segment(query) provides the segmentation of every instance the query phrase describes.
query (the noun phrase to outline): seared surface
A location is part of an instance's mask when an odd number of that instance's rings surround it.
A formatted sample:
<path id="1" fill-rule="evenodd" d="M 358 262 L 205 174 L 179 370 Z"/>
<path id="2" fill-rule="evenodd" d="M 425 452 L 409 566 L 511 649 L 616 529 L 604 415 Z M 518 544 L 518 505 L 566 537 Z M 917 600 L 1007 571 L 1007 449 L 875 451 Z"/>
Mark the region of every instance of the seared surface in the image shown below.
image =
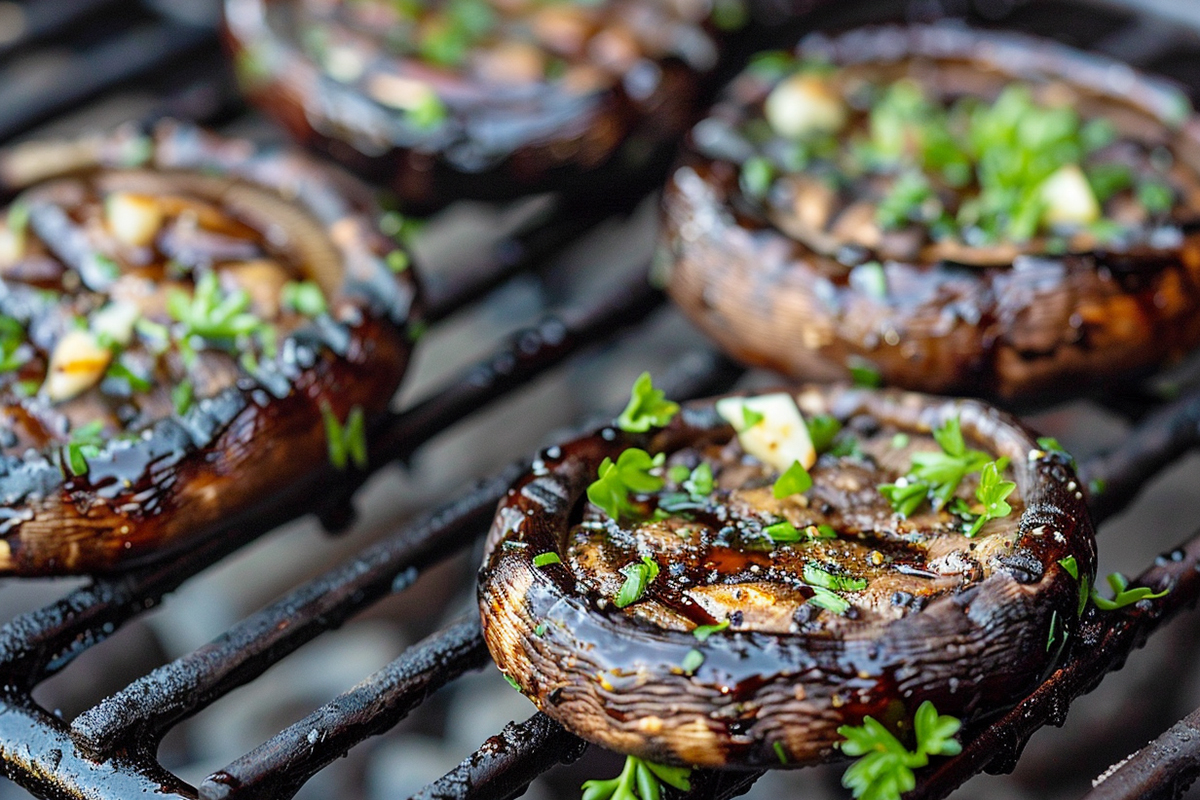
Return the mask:
<path id="1" fill-rule="evenodd" d="M 1040 98 L 1066 97 L 1068 106 L 1113 122 L 1118 138 L 1088 156 L 1098 167 L 1119 164 L 1135 176 L 1156 176 L 1172 186 L 1173 204 L 1151 215 L 1129 186 L 1107 197 L 1094 222 L 1038 227 L 1031 236 L 987 238 L 961 213 L 975 189 L 932 186 L 932 199 L 907 209 L 903 226 L 884 231 L 877 213 L 899 177 L 870 174 L 824 191 L 824 168 L 778 178 L 760 200 L 745 196 L 743 167 L 731 156 L 712 153 L 758 113 L 773 84 L 751 70 L 734 83 L 709 120 L 694 128 L 690 151 L 672 177 L 664 194 L 664 246 L 671 294 L 693 321 L 736 357 L 802 377 L 824 380 L 848 377 L 852 368 L 865 367 L 892 385 L 946 393 L 964 393 L 1040 402 L 1143 375 L 1188 353 L 1200 338 L 1200 236 L 1194 229 L 1200 128 L 1192 117 L 1180 116 L 1179 94 L 1141 76 L 1115 89 L 1105 62 L 1044 42 L 988 32 L 915 27 L 866 31 L 811 43 L 811 49 L 859 74 L 906 75 L 934 97 L 958 98 L 966 85 L 989 101 L 1006 81 L 1019 80 Z M 867 124 L 861 111 L 847 123 L 853 131 Z"/>
<path id="2" fill-rule="evenodd" d="M 544 712 L 591 742 L 660 762 L 721 767 L 793 767 L 836 758 L 837 727 L 871 715 L 902 734 L 922 700 L 967 722 L 999 710 L 1036 684 L 1074 630 L 1082 581 L 1091 581 L 1096 566 L 1093 535 L 1080 487 L 1063 455 L 1043 451 L 1015 419 L 976 402 L 836 388 L 804 389 L 796 398 L 805 415 L 832 414 L 860 440 L 863 458 L 824 455 L 813 471 L 815 488 L 781 502 L 765 495 L 777 474 L 741 457 L 731 429 L 706 401 L 687 406 L 663 430 L 633 435 L 610 429 L 546 452 L 497 509 L 480 578 L 480 605 L 486 640 L 497 663 Z M 1010 461 L 1012 515 L 988 523 L 973 541 L 957 533 L 947 514 L 918 511 L 905 522 L 883 504 L 873 481 L 905 472 L 911 452 L 929 448 L 929 433 L 956 418 L 969 445 Z M 655 495 L 636 495 L 632 501 L 646 523 L 618 527 L 582 499 L 602 462 L 634 446 L 691 465 L 703 456 L 718 472 L 712 508 L 653 522 Z M 778 518 L 831 523 L 838 537 L 761 549 L 762 521 Z M 641 597 L 617 609 L 618 576 L 648 556 L 660 566 Z M 813 599 L 822 580 L 803 572 L 816 561 L 836 581 L 819 609 Z M 728 628 L 695 636 L 695 625 L 727 622 Z M 1076 560 L 1078 580 L 1061 565 L 1068 554 Z M 892 449 L 894 431 L 909 435 L 908 444 Z M 970 479 L 959 487 L 960 497 L 969 496 Z"/>
<path id="3" fill-rule="evenodd" d="M 598 185 L 634 176 L 675 142 L 698 113 L 702 85 L 716 65 L 718 50 L 708 23 L 709 3 L 609 0 L 600 3 L 461 0 L 404 4 L 326 0 L 227 0 L 227 29 L 245 90 L 297 138 L 316 147 L 372 180 L 389 184 L 411 208 L 434 208 L 461 197 L 502 198 L 560 187 L 580 190 L 580 180 L 608 166 Z"/>
<path id="4" fill-rule="evenodd" d="M 660 577 L 649 586 L 645 598 L 624 612 L 666 629 L 690 631 L 696 626 L 730 620 L 732 630 L 843 635 L 852 630 L 903 617 L 939 596 L 959 591 L 997 571 L 999 558 L 1011 554 L 1023 505 L 1016 493 L 1008 498 L 1014 514 L 989 524 L 977 538 L 964 537 L 962 518 L 926 505 L 908 519 L 898 515 L 876 486 L 894 481 L 908 472 L 913 452 L 938 452 L 938 446 L 930 436 L 913 436 L 905 446 L 893 447 L 895 429 L 877 428 L 871 435 L 857 437 L 862 457 L 824 454 L 811 472 L 815 484 L 807 493 L 776 500 L 770 489 L 778 474 L 742 452 L 737 439 L 699 451 L 689 448 L 674 453 L 668 463 L 695 467 L 701 460 L 712 465 L 718 488 L 704 508 L 633 526 L 619 525 L 589 503 L 584 522 L 572 528 L 568 540 L 569 565 L 583 588 L 597 599 L 615 597 L 626 577 L 619 570 L 646 554 L 660 562 Z M 844 616 L 806 605 L 813 592 L 803 578 L 805 564 L 816 564 L 832 574 L 867 581 L 864 589 L 842 594 L 853 605 Z M 810 526 L 829 525 L 838 537 L 775 545 L 764 529 L 784 519 L 802 531 Z M 962 481 L 955 496 L 973 503 L 977 475 Z M 679 485 L 669 482 L 664 492 L 679 492 Z"/>
<path id="5" fill-rule="evenodd" d="M 415 289 L 404 253 L 397 251 L 390 263 L 406 268 L 395 275 L 384 262 L 393 249 L 328 174 L 292 156 L 258 154 L 246 143 L 216 139 L 189 128 L 164 123 L 151 139 L 128 130 L 77 142 L 29 144 L 0 157 L 0 176 L 21 192 L 8 208 L 0 238 L 0 309 L 4 361 L 0 368 L 0 496 L 4 501 L 0 570 L 35 574 L 101 570 L 163 551 L 237 522 L 238 515 L 270 504 L 278 490 L 328 469 L 327 418 L 347 424 L 352 414 L 373 420 L 385 409 L 406 363 Z"/>

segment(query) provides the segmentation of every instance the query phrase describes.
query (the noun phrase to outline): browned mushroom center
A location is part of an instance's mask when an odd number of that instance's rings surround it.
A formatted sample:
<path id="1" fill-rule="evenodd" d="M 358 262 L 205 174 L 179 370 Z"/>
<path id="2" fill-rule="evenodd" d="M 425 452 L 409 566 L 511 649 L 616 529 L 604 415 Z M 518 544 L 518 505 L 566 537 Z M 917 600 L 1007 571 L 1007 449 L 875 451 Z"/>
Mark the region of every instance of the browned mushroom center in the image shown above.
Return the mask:
<path id="1" fill-rule="evenodd" d="M 951 502 L 935 510 L 929 503 L 907 517 L 898 514 L 877 487 L 905 479 L 915 453 L 941 453 L 939 445 L 929 435 L 906 435 L 891 427 L 878 427 L 863 435 L 842 434 L 842 443 L 854 442 L 852 454 L 823 454 L 811 471 L 813 486 L 806 492 L 778 499 L 771 488 L 779 473 L 744 453 L 736 437 L 727 443 L 678 451 L 666 462 L 666 471 L 707 464 L 715 478 L 711 497 L 689 497 L 679 482 L 672 480 L 652 499 L 658 519 L 619 524 L 590 504 L 583 520 L 567 534 L 566 559 L 579 584 L 603 605 L 613 602 L 627 578 L 623 572 L 646 556 L 658 564 L 658 575 L 626 613 L 665 629 L 691 631 L 697 626 L 730 623 L 731 629 L 772 633 L 847 633 L 897 619 L 940 596 L 957 592 L 995 572 L 999 560 L 1012 552 L 1023 504 L 1017 489 L 1008 498 L 1013 513 L 988 523 L 975 538 L 963 534 L 969 524 L 949 509 L 975 505 L 978 474 L 965 475 Z M 814 586 L 834 591 L 814 601 Z"/>
<path id="2" fill-rule="evenodd" d="M 0 315 L 3 363 L 0 367 L 0 415 L 6 423 L 0 452 L 16 455 L 58 442 L 134 428 L 181 411 L 194 400 L 213 396 L 245 375 L 255 375 L 260 359 L 274 358 L 280 341 L 327 311 L 343 281 L 342 258 L 319 223 L 271 191 L 234 179 L 184 172 L 110 170 L 57 179 L 23 193 L 6 211 L 0 233 Z"/>

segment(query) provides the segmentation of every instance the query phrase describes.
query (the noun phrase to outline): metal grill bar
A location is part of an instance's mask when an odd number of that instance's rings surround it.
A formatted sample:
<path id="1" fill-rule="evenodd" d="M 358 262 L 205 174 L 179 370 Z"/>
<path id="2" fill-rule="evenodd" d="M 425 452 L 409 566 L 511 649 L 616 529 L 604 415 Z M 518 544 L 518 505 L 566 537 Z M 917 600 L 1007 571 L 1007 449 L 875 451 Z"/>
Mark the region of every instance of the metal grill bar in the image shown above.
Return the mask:
<path id="1" fill-rule="evenodd" d="M 487 527 L 497 502 L 526 465 L 518 464 L 483 482 L 462 497 L 366 551 L 348 563 L 312 581 L 241 622 L 208 645 L 159 668 L 76 718 L 70 731 L 81 748 L 97 757 L 106 757 L 134 742 L 157 741 L 169 727 L 264 672 L 268 667 L 324 631 L 337 627 L 362 608 L 410 586 L 427 564 L 452 555 L 473 542 Z"/>
<path id="2" fill-rule="evenodd" d="M 1117 800 L 1134 797 L 1144 800 L 1172 800 L 1181 796 L 1200 774 L 1200 709 L 1193 712 L 1129 758 L 1101 779 L 1094 789 L 1085 796 L 1084 800 Z"/>
<path id="3" fill-rule="evenodd" d="M 71 109 L 86 100 L 125 82 L 148 75 L 191 53 L 215 46 L 215 35 L 213 29 L 173 22 L 156 22 L 138 26 L 100 44 L 66 62 L 48 84 L 41 75 L 21 77 L 9 74 L 0 84 L 0 139 L 10 138 L 58 113 Z"/>
<path id="4" fill-rule="evenodd" d="M 470 795 L 475 800 L 502 800 L 523 793 L 532 780 L 558 763 L 569 763 L 577 759 L 587 747 L 586 743 L 566 731 L 558 724 L 539 711 L 526 721 L 507 724 L 501 733 L 489 739 L 455 769 L 423 789 L 411 800 L 450 800 Z"/>
<path id="5" fill-rule="evenodd" d="M 1143 645 L 1151 633 L 1179 612 L 1194 605 L 1200 594 L 1200 534 L 1160 558 L 1130 584 L 1170 590 L 1166 596 L 1153 600 L 1144 600 L 1119 612 L 1102 612 L 1090 605 L 1081 622 L 1066 662 L 1033 693 L 997 721 L 980 732 L 964 736 L 964 748 L 961 754 L 924 770 L 918 776 L 918 785 L 909 798 L 927 800 L 945 797 L 973 775 L 984 770 L 994 773 L 1011 772 L 1030 736 L 1045 724 L 1061 725 L 1072 700 L 1094 688 L 1107 673 L 1120 668 L 1133 650 Z"/>
<path id="6" fill-rule="evenodd" d="M 392 728 L 431 693 L 466 671 L 482 668 L 489 658 L 477 618 L 472 618 L 433 635 L 405 652 L 401 657 L 222 770 L 206 779 L 200 786 L 200 800 L 221 800 L 234 793 L 247 800 L 268 800 L 290 798 L 308 778 L 363 739 Z"/>
<path id="7" fill-rule="evenodd" d="M 76 719 L 72 727 L 31 702 L 31 688 L 194 575 L 298 512 L 274 510 L 173 560 L 94 583 L 0 628 L 0 673 L 8 687 L 0 695 L 0 753 L 5 774 L 42 795 L 128 797 L 152 793 L 196 798 L 196 791 L 158 766 L 153 750 L 164 731 L 386 594 L 405 589 L 422 568 L 472 542 L 485 526 L 495 502 L 519 467 L 514 466 L 233 627 L 217 640 L 141 679 Z M 485 663 L 476 625 L 468 622 L 435 635 L 342 697 L 272 739 L 202 786 L 203 796 L 288 796 L 314 772 L 357 741 L 391 726 L 441 680 Z M 1196 572 L 1200 535 L 1141 576 L 1148 585 L 1175 587 L 1167 597 L 1116 615 L 1090 610 L 1064 666 L 1017 708 L 977 734 L 960 756 L 925 770 L 915 797 L 940 797 L 982 769 L 1009 770 L 1030 734 L 1048 722 L 1060 722 L 1070 701 L 1092 688 L 1165 620 L 1200 594 Z M 637 324 L 662 301 L 640 272 L 605 297 L 518 334 L 491 358 L 389 422 L 388 429 L 373 441 L 372 465 L 407 456 L 432 436 L 626 325 Z M 161 20 L 136 11 L 116 37 L 92 46 L 42 86 L 14 81 L 0 91 L 0 138 L 11 136 L 64 109 L 135 78 L 145 78 L 193 53 L 210 58 L 215 51 L 213 31 Z M 566 201 L 507 239 L 461 281 L 430 286 L 430 319 L 441 320 L 485 294 L 510 275 L 536 268 L 609 215 L 628 212 L 643 190 L 623 187 L 609 198 Z M 502 798 L 519 793 L 539 773 L 580 753 L 585 745 L 540 714 L 509 726 L 419 797 Z M 1125 507 L 1147 479 L 1200 442 L 1199 394 L 1150 413 L 1116 450 L 1081 464 L 1081 474 L 1106 486 L 1089 499 L 1099 520 Z M 1182 757 L 1152 765 L 1161 753 L 1152 743 L 1096 790 L 1099 798 L 1134 798 L 1144 790 L 1167 795 L 1191 780 L 1195 762 Z M 228 90 L 200 78 L 164 100 L 163 109 L 192 109 L 219 116 L 241 107 Z M 1124 27 L 1142 18 L 1114 14 L 1080 34 L 1103 49 L 1115 42 L 1140 59 L 1163 48 L 1136 50 L 1138 35 Z M 58 28 L 35 26 L 32 10 L 24 37 L 0 47 L 0 55 L 44 38 L 63 35 L 88 14 L 119 6 L 111 0 L 81 0 Z M 731 797 L 747 790 L 758 774 L 697 772 L 690 797 Z M 690 374 L 698 394 L 726 387 L 733 380 L 728 365 L 711 357 Z M 423 660 L 462 646 L 461 656 L 435 676 Z M 1164 734 L 1158 745 L 1176 746 L 1191 729 L 1188 720 Z M 1028 6 L 1001 22 L 1035 25 Z M 1059 34 L 1060 11 L 1041 15 L 1055 20 L 1051 35 Z M 346 482 L 344 497 L 366 476 Z M 166 75 L 178 87 L 179 68 Z M 53 0 L 29 8 L 63 5 Z"/>

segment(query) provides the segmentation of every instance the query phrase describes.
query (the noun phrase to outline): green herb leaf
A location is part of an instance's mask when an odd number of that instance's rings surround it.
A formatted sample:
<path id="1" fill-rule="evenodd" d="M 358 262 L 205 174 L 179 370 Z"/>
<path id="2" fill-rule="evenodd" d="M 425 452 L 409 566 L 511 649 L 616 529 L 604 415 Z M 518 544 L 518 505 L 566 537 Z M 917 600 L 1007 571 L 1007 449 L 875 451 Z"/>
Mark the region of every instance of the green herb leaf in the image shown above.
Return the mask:
<path id="1" fill-rule="evenodd" d="M 1175 202 L 1175 191 L 1169 184 L 1160 180 L 1148 180 L 1139 184 L 1137 191 L 1137 200 L 1150 215 L 1160 215 L 1169 213 Z"/>
<path id="2" fill-rule="evenodd" d="M 840 746 L 844 753 L 851 756 L 861 756 L 844 774 L 841 784 L 852 791 L 854 797 L 866 800 L 899 800 L 902 794 L 915 787 L 915 777 L 912 770 L 927 765 L 930 755 L 955 755 L 961 752 L 961 746 L 953 737 L 961 727 L 960 721 L 950 716 L 939 716 L 931 702 L 925 701 L 919 707 L 914 719 L 914 727 L 917 743 L 916 750 L 910 751 L 886 728 L 872 717 L 867 716 L 861 726 L 840 726 L 837 732 L 846 739 Z"/>
<path id="3" fill-rule="evenodd" d="M 325 429 L 330 463 L 336 470 L 344 470 L 350 462 L 360 470 L 366 470 L 368 463 L 364 412 L 359 405 L 352 407 L 344 424 L 339 421 L 328 401 L 322 400 L 320 406 Z"/>
<path id="4" fill-rule="evenodd" d="M 621 453 L 615 463 L 609 458 L 605 457 L 598 470 L 598 479 L 588 486 L 587 495 L 591 502 L 602 509 L 613 519 L 618 519 L 622 513 L 629 513 L 633 510 L 628 500 L 629 492 L 654 492 L 662 488 L 665 482 L 662 478 L 650 473 L 663 465 L 665 454 L 660 453 L 652 458 L 646 451 L 636 448 L 629 448 Z"/>
<path id="5" fill-rule="evenodd" d="M 773 748 L 778 759 L 781 764 L 786 765 L 788 761 L 787 755 L 783 743 L 777 740 L 773 744 Z"/>
<path id="6" fill-rule="evenodd" d="M 319 285 L 311 281 L 294 282 L 285 283 L 281 291 L 280 299 L 283 307 L 309 317 L 316 317 L 327 312 L 326 299 Z"/>
<path id="7" fill-rule="evenodd" d="M 701 462 L 682 483 L 682 487 L 695 499 L 701 499 L 709 496 L 714 490 L 714 478 L 711 467 L 707 462 Z"/>
<path id="8" fill-rule="evenodd" d="M 981 451 L 967 448 L 961 430 L 958 418 L 953 416 L 933 432 L 933 437 L 942 448 L 942 452 L 921 452 L 913 454 L 910 476 L 918 481 L 929 484 L 929 492 L 938 508 L 950 502 L 963 478 L 968 474 L 979 471 L 991 460 L 989 455 Z"/>
<path id="9" fill-rule="evenodd" d="M 803 581 L 811 587 L 819 587 L 835 591 L 861 591 L 867 588 L 868 582 L 864 579 L 837 573 L 819 563 L 810 561 L 805 563 L 803 570 Z"/>
<path id="10" fill-rule="evenodd" d="M 843 598 L 832 591 L 819 586 L 812 586 L 814 594 L 807 602 L 815 606 L 829 611 L 834 614 L 843 615 L 850 609 L 851 604 Z"/>
<path id="11" fill-rule="evenodd" d="M 896 433 L 892 439 L 891 445 L 893 449 L 902 449 L 908 446 L 910 442 L 910 438 L 908 434 L 902 433 Z"/>
<path id="12" fill-rule="evenodd" d="M 185 379 L 174 385 L 170 391 L 170 402 L 175 408 L 175 412 L 176 416 L 183 416 L 192 409 L 192 405 L 196 400 L 196 387 L 192 386 L 192 381 Z"/>
<path id="13" fill-rule="evenodd" d="M 784 520 L 765 527 L 763 530 L 771 539 L 776 544 L 788 543 L 801 541 L 804 537 L 801 531 L 793 526 L 790 522 Z"/>
<path id="14" fill-rule="evenodd" d="M 811 476 L 805 467 L 799 461 L 795 461 L 773 484 L 772 493 L 776 499 L 781 499 L 807 491 L 813 484 Z"/>
<path id="15" fill-rule="evenodd" d="M 867 360 L 856 357 L 848 360 L 847 367 L 854 385 L 863 388 L 879 388 L 883 383 L 882 375 L 877 367 Z"/>
<path id="16" fill-rule="evenodd" d="M 29 347 L 25 346 L 26 338 L 26 331 L 19 321 L 14 318 L 4 315 L 0 315 L 0 373 L 14 371 L 29 361 L 32 354 Z"/>
<path id="17" fill-rule="evenodd" d="M 66 467 L 70 474 L 76 476 L 85 474 L 89 469 L 87 459 L 98 456 L 106 441 L 103 435 L 103 423 L 97 419 L 72 430 L 66 446 Z"/>
<path id="18" fill-rule="evenodd" d="M 690 768 L 662 765 L 632 756 L 628 756 L 619 777 L 607 780 L 589 780 L 582 785 L 582 800 L 661 800 L 661 784 L 665 784 L 683 792 L 690 791 Z"/>
<path id="19" fill-rule="evenodd" d="M 643 372 L 635 382 L 632 389 L 629 403 L 616 421 L 617 426 L 626 432 L 646 432 L 652 427 L 661 427 L 667 425 L 680 409 L 678 404 L 665 399 L 665 392 L 654 388 L 649 372 Z"/>
<path id="20" fill-rule="evenodd" d="M 547 552 L 536 555 L 533 559 L 534 566 L 539 568 L 555 564 L 561 564 L 561 557 L 555 552 Z"/>
<path id="21" fill-rule="evenodd" d="M 1093 588 L 1090 595 L 1093 603 L 1102 611 L 1113 611 L 1133 604 L 1145 599 L 1155 599 L 1167 596 L 1168 590 L 1155 593 L 1149 587 L 1139 587 L 1132 589 L 1128 589 L 1128 579 L 1120 573 L 1111 573 L 1107 580 L 1115 596 L 1110 600 L 1102 596 Z"/>
<path id="22" fill-rule="evenodd" d="M 190 299 L 185 291 L 178 289 L 169 289 L 167 296 L 167 309 L 172 318 L 182 324 L 184 336 L 196 336 L 208 340 L 233 340 L 239 336 L 252 334 L 265 323 L 252 313 L 247 313 L 251 303 L 250 295 L 243 288 L 224 295 L 220 289 L 216 274 L 210 271 L 205 273 L 197 282 Z"/>
<path id="23" fill-rule="evenodd" d="M 841 422 L 831 415 L 819 414 L 806 420 L 806 426 L 814 448 L 818 454 L 828 451 L 834 440 L 842 428 Z"/>
<path id="24" fill-rule="evenodd" d="M 744 405 L 742 406 L 743 420 L 742 426 L 737 433 L 742 433 L 747 431 L 751 428 L 760 423 L 765 419 L 765 415 Z"/>
<path id="25" fill-rule="evenodd" d="M 1061 445 L 1055 437 L 1038 437 L 1036 441 L 1039 447 L 1048 453 L 1058 454 L 1068 462 L 1073 467 L 1077 466 L 1075 460 Z"/>
<path id="26" fill-rule="evenodd" d="M 775 168 L 771 161 L 765 157 L 756 155 L 746 159 L 741 168 L 740 177 L 740 185 L 743 192 L 746 196 L 754 200 L 760 200 L 764 199 L 775 177 Z"/>
<path id="27" fill-rule="evenodd" d="M 686 654 L 681 664 L 681 668 L 684 673 L 688 675 L 692 675 L 704 663 L 705 657 L 703 653 L 696 649 L 691 649 Z"/>
<path id="28" fill-rule="evenodd" d="M 706 641 L 708 637 L 715 633 L 721 632 L 729 628 L 731 623 L 728 619 L 719 623 L 708 625 L 699 625 L 694 628 L 692 632 L 693 636 L 700 642 Z"/>
<path id="29" fill-rule="evenodd" d="M 614 600 L 614 605 L 619 609 L 624 608 L 639 600 L 659 573 L 659 566 L 656 560 L 647 556 L 643 556 L 640 563 L 636 562 L 625 566 L 621 571 L 626 577 Z"/>
<path id="30" fill-rule="evenodd" d="M 983 506 L 984 510 L 965 534 L 970 538 L 979 533 L 985 523 L 989 521 L 1006 517 L 1011 513 L 1012 509 L 1006 498 L 1016 489 L 1016 483 L 1000 480 L 1000 473 L 1007 465 L 1007 459 L 1001 459 L 987 463 L 983 468 L 979 484 L 976 491 L 976 497 Z"/>
<path id="31" fill-rule="evenodd" d="M 511 687 L 519 692 L 523 692 L 522 688 L 518 683 L 513 677 L 506 673 L 501 673 L 506 681 Z"/>
<path id="32" fill-rule="evenodd" d="M 1078 564 L 1076 559 L 1073 555 L 1069 555 L 1057 561 L 1071 577 L 1078 580 L 1079 576 Z"/>
<path id="33" fill-rule="evenodd" d="M 877 487 L 880 492 L 891 504 L 894 511 L 905 518 L 910 517 L 925 500 L 931 488 L 930 484 L 919 481 L 911 481 L 906 478 L 900 478 L 895 483 L 881 484 Z"/>

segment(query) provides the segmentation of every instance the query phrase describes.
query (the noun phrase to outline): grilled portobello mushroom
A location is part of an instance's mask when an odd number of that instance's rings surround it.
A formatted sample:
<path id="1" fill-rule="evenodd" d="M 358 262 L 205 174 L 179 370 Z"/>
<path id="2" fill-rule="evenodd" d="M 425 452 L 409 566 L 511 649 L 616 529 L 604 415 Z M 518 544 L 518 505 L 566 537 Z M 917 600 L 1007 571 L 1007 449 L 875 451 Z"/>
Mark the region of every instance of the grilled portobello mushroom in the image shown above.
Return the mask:
<path id="1" fill-rule="evenodd" d="M 717 62 L 718 50 L 708 22 L 710 3 L 666 0 L 603 0 L 599 2 L 504 0 L 423 0 L 409 4 L 375 0 L 226 0 L 226 35 L 245 92 L 298 139 L 318 149 L 371 180 L 388 184 L 411 209 L 430 210 L 460 198 L 502 199 L 550 189 L 599 187 L 638 175 L 655 157 L 666 154 L 702 110 L 701 89 Z M 736 23 L 740 0 L 723 0 L 721 21 Z"/>
<path id="2" fill-rule="evenodd" d="M 298 156 L 261 151 L 248 142 L 217 137 L 189 126 L 166 122 L 147 135 L 130 128 L 74 141 L 30 143 L 0 154 L 0 182 L 11 199 L 0 232 L 0 572 L 33 575 L 105 571 L 131 565 L 223 531 L 268 508 L 308 509 L 333 470 L 365 466 L 365 434 L 383 415 L 405 369 L 416 316 L 416 285 L 405 253 L 376 231 L 372 208 L 353 184 Z"/>
<path id="3" fill-rule="evenodd" d="M 485 638 L 496 663 L 540 709 L 588 741 L 658 763 L 711 767 L 795 767 L 836 758 L 840 724 L 858 725 L 869 715 L 907 739 L 917 707 L 928 700 L 941 712 L 971 722 L 1008 706 L 1037 684 L 1070 638 L 1096 568 L 1093 529 L 1069 457 L 1048 443 L 1041 444 L 1013 418 L 980 402 L 837 386 L 689 403 L 664 426 L 633 433 L 614 427 L 544 452 L 501 503 L 487 541 L 479 593 Z"/>
<path id="4" fill-rule="evenodd" d="M 1173 88 L 1104 58 L 1018 35 L 939 26 L 878 28 L 804 40 L 793 54 L 764 54 L 733 82 L 706 119 L 697 124 L 665 194 L 662 256 L 669 293 L 695 323 L 738 358 L 808 379 L 834 380 L 859 370 L 904 388 L 1038 402 L 1137 377 L 1184 356 L 1200 341 L 1200 179 L 1200 126 L 1185 97 Z"/>

